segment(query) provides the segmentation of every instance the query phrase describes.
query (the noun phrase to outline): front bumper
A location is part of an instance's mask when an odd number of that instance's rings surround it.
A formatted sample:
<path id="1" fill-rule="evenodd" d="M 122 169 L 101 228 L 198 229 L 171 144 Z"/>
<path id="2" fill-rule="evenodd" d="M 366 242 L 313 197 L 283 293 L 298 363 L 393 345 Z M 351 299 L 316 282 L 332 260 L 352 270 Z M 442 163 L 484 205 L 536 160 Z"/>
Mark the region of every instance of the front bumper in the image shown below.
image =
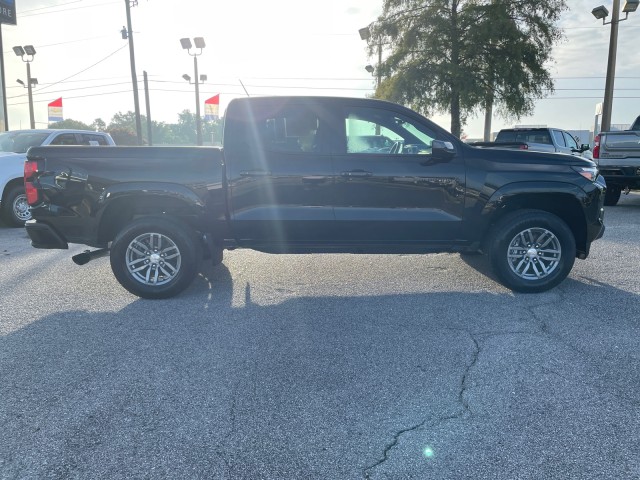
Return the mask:
<path id="1" fill-rule="evenodd" d="M 36 220 L 30 220 L 25 223 L 25 229 L 31 240 L 32 247 L 46 249 L 68 249 L 68 243 L 64 237 L 56 230 L 51 226 L 45 223 L 40 222 Z"/>

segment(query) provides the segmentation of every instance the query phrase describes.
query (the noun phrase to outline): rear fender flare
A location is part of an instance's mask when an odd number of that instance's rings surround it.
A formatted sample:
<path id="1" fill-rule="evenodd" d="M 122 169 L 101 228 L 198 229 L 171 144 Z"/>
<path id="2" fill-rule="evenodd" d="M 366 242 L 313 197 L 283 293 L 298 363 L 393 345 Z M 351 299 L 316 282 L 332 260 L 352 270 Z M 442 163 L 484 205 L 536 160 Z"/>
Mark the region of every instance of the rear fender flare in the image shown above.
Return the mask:
<path id="1" fill-rule="evenodd" d="M 106 188 L 100 195 L 98 201 L 101 210 L 114 201 L 125 197 L 154 195 L 168 197 L 182 201 L 200 213 L 204 211 L 205 205 L 202 199 L 195 193 L 186 186 L 178 184 L 166 182 L 129 182 L 127 183 L 119 183 Z"/>

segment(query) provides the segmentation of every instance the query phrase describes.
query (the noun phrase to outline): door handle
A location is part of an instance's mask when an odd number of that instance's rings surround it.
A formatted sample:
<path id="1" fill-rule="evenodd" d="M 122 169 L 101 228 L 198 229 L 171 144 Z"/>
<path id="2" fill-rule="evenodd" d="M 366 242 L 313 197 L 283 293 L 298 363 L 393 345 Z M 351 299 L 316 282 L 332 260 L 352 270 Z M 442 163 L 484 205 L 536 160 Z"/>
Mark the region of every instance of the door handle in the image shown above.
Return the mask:
<path id="1" fill-rule="evenodd" d="M 327 177 L 325 176 L 306 176 L 302 177 L 302 183 L 313 184 L 319 184 L 323 183 L 327 181 Z"/>
<path id="2" fill-rule="evenodd" d="M 270 176 L 273 174 L 269 171 L 261 170 L 250 170 L 248 171 L 244 171 L 240 172 L 240 176 L 243 177 L 261 177 Z"/>
<path id="3" fill-rule="evenodd" d="M 341 172 L 341 176 L 344 177 L 349 178 L 353 178 L 358 177 L 356 178 L 365 177 L 369 177 L 373 175 L 373 173 L 368 171 L 362 170 L 354 170 L 352 171 L 345 171 Z"/>

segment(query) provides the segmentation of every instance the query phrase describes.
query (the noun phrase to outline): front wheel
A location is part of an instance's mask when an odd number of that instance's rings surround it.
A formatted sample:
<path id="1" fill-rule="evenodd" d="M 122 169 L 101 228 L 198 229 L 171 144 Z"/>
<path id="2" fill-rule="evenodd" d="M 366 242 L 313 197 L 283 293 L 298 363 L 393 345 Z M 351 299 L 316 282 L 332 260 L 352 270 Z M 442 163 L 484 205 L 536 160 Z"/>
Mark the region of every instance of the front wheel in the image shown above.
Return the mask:
<path id="1" fill-rule="evenodd" d="M 24 226 L 25 222 L 31 219 L 31 214 L 27 200 L 26 194 L 23 186 L 17 186 L 9 190 L 3 203 L 3 209 L 2 213 L 4 218 L 10 226 L 19 227 Z"/>
<path id="2" fill-rule="evenodd" d="M 563 220 L 552 214 L 543 211 L 527 210 L 509 214 L 498 223 L 494 228 L 489 249 L 489 259 L 497 276 L 506 287 L 518 292 L 529 293 L 546 291 L 556 286 L 566 278 L 574 264 L 576 251 L 575 240 L 572 232 Z"/>
<path id="3" fill-rule="evenodd" d="M 133 221 L 120 232 L 111 245 L 110 260 L 112 270 L 116 278 L 125 289 L 139 297 L 153 299 L 167 298 L 177 295 L 191 284 L 197 272 L 200 248 L 195 233 L 176 221 L 159 217 L 148 217 Z"/>

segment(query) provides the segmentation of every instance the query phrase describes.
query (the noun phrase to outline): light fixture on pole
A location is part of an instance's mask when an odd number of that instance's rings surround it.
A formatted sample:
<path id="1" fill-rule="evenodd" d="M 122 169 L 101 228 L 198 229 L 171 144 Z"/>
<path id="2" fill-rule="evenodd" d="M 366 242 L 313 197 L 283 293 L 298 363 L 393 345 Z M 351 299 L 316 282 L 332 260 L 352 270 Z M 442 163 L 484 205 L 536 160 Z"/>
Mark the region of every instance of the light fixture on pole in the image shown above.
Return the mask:
<path id="1" fill-rule="evenodd" d="M 370 73 L 372 73 L 377 69 L 376 82 L 376 88 L 380 87 L 381 79 L 381 71 L 380 66 L 382 62 L 382 42 L 379 38 L 377 45 L 378 61 L 376 69 L 372 65 L 368 65 L 364 68 Z M 370 26 L 365 27 L 358 30 L 361 39 L 368 42 L 371 37 L 371 33 Z M 368 69 L 371 68 L 371 70 Z"/>
<path id="2" fill-rule="evenodd" d="M 197 145 L 202 146 L 203 142 L 202 127 L 202 123 L 200 115 L 199 85 L 207 79 L 206 75 L 198 75 L 198 70 L 197 57 L 202 54 L 202 50 L 206 45 L 203 37 L 195 37 L 193 40 L 193 46 L 190 38 L 181 38 L 180 42 L 183 49 L 187 50 L 188 54 L 194 57 L 194 82 L 191 82 L 191 77 L 185 73 L 182 78 L 195 85 L 196 107 L 196 123 Z M 190 52 L 195 47 L 199 52 Z"/>
<path id="3" fill-rule="evenodd" d="M 34 60 L 34 58 L 36 51 L 33 45 L 25 45 L 24 47 L 20 46 L 14 46 L 13 50 L 16 55 L 21 57 L 23 61 L 27 64 L 27 83 L 26 87 L 28 90 L 28 96 L 30 119 L 30 128 L 35 130 L 35 122 L 33 106 L 33 102 L 32 89 L 33 85 L 37 84 L 37 79 L 31 79 L 30 63 Z M 24 86 L 24 82 L 18 80 L 18 82 Z"/>
<path id="4" fill-rule="evenodd" d="M 629 13 L 633 13 L 637 10 L 640 0 L 626 0 L 625 4 L 622 11 L 626 16 L 622 19 L 619 18 L 620 8 L 620 0 L 613 0 L 612 16 L 610 21 L 606 22 L 609 12 L 604 5 L 598 6 L 592 10 L 592 15 L 598 20 L 602 19 L 604 25 L 611 24 L 611 28 L 605 89 L 602 114 L 601 131 L 606 131 L 611 129 L 611 119 L 616 61 L 618 30 L 618 23 L 627 19 Z"/>

